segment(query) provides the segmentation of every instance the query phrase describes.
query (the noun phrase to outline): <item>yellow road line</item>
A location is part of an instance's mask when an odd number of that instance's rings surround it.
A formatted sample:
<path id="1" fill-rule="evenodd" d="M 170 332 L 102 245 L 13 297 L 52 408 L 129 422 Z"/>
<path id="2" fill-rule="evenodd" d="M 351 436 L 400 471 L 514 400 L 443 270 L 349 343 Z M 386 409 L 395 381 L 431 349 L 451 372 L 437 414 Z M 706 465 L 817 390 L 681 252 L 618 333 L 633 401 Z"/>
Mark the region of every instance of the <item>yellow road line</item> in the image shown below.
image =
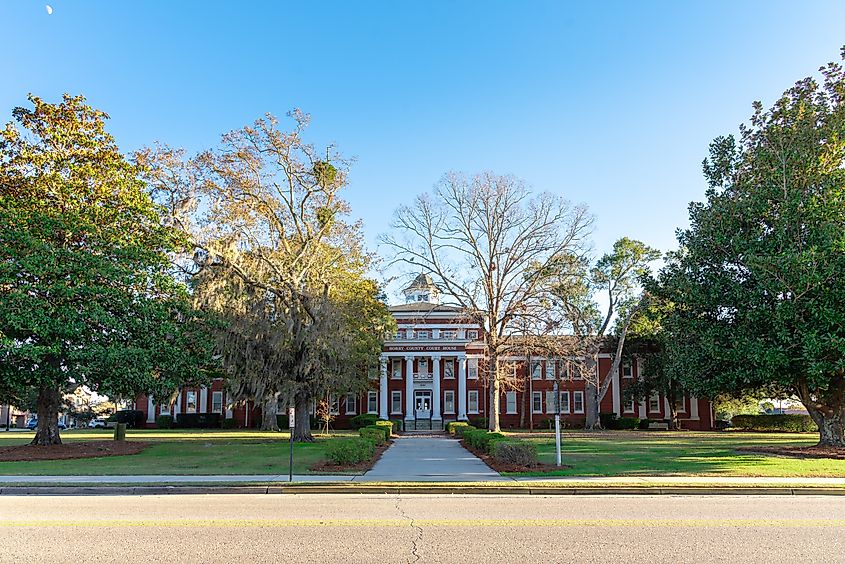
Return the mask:
<path id="1" fill-rule="evenodd" d="M 845 519 L 413 519 L 414 526 L 453 527 L 536 527 L 540 528 L 559 527 L 569 528 L 590 527 L 642 528 L 654 527 L 721 528 L 773 527 L 778 528 L 802 528 L 806 527 L 845 528 Z M 0 521 L 0 528 L 49 527 L 66 528 L 95 527 L 99 528 L 108 527 L 128 528 L 141 527 L 189 527 L 254 528 L 319 527 L 408 527 L 412 523 L 406 519 L 193 519 L 134 520 L 120 519 L 115 520 L 98 519 L 94 520 L 12 520 Z"/>

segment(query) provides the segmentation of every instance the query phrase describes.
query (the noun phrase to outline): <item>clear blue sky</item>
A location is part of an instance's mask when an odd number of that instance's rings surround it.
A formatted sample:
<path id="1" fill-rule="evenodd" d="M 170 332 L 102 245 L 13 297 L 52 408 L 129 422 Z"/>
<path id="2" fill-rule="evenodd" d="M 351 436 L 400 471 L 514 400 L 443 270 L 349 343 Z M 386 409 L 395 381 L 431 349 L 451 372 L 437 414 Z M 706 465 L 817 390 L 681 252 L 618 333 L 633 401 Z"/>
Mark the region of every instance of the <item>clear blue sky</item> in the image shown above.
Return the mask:
<path id="1" fill-rule="evenodd" d="M 688 201 L 702 198 L 704 187 L 700 164 L 713 137 L 732 132 L 749 116 L 753 99 L 769 103 L 793 83 L 838 56 L 845 39 L 845 2 L 631 2 L 401 1 L 239 2 L 49 0 L 54 14 L 48 15 L 43 0 L 1 0 L 0 15 L 3 48 L 0 57 L 0 115 L 7 122 L 13 107 L 24 104 L 28 91 L 54 101 L 64 92 L 79 93 L 112 116 L 110 129 L 126 152 L 158 140 L 193 151 L 213 145 L 222 132 L 245 125 L 268 111 L 280 116 L 295 106 L 312 114 L 311 138 L 317 143 L 335 143 L 344 154 L 356 157 L 347 194 L 355 215 L 364 219 L 368 242 L 386 229 L 394 208 L 428 189 L 448 170 L 509 172 L 525 179 L 536 190 L 553 191 L 588 205 L 596 217 L 595 247 L 601 252 L 624 234 L 666 250 L 675 247 L 674 229 L 686 225 Z"/>

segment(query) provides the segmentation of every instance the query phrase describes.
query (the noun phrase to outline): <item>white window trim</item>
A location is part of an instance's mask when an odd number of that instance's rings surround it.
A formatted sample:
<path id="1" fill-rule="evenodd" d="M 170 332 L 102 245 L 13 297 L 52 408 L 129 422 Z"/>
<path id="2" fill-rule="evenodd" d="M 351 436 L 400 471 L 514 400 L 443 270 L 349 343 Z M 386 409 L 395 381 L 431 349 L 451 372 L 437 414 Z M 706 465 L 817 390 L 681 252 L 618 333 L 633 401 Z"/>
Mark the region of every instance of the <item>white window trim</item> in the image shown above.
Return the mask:
<path id="1" fill-rule="evenodd" d="M 532 361 L 528 369 L 531 371 L 531 380 L 542 380 L 543 376 L 542 364 L 538 361 Z"/>
<path id="2" fill-rule="evenodd" d="M 378 407 L 379 391 L 368 391 L 367 402 L 368 402 L 367 406 L 368 410 L 367 413 L 372 414 L 378 414 Z M 370 410 L 370 406 L 373 405 L 372 399 L 375 398 L 375 403 L 374 401 L 375 408 Z"/>
<path id="3" fill-rule="evenodd" d="M 543 391 L 532 391 L 532 413 L 537 414 L 543 414 Z M 540 398 L 539 410 L 536 409 L 535 399 L 538 397 Z"/>
<path id="4" fill-rule="evenodd" d="M 329 399 L 329 411 L 330 415 L 339 415 L 339 399 L 335 394 L 330 394 Z"/>
<path id="5" fill-rule="evenodd" d="M 212 398 L 211 405 L 212 413 L 222 413 L 224 409 L 223 392 L 221 391 L 212 391 Z M 214 408 L 215 402 L 215 397 L 219 396 L 220 400 L 219 405 L 220 405 L 219 409 L 215 410 Z"/>
<path id="6" fill-rule="evenodd" d="M 467 379 L 472 380 L 477 380 L 479 376 L 478 375 L 479 370 L 477 358 L 467 359 Z"/>
<path id="7" fill-rule="evenodd" d="M 448 380 L 455 379 L 455 364 L 454 360 L 444 360 L 443 373 L 443 378 Z M 447 367 L 451 367 L 451 371 L 447 371 Z"/>
<path id="8" fill-rule="evenodd" d="M 160 404 L 159 411 L 159 415 L 170 415 L 170 405 L 168 404 Z"/>
<path id="9" fill-rule="evenodd" d="M 396 380 L 402 380 L 402 365 L 400 360 L 394 360 L 391 364 L 391 379 Z M 397 367 L 398 365 L 398 371 Z"/>
<path id="10" fill-rule="evenodd" d="M 582 391 L 574 391 L 573 394 L 573 403 L 572 407 L 573 409 L 573 413 L 580 414 L 585 413 L 585 409 L 584 392 Z M 575 398 L 580 396 L 581 400 L 581 409 L 575 409 Z"/>
<path id="11" fill-rule="evenodd" d="M 633 368 L 631 363 L 623 363 L 622 368 L 621 366 L 622 376 L 625 379 L 633 379 Z M 629 373 L 630 374 L 626 375 L 625 374 L 625 370 L 627 366 Z"/>
<path id="12" fill-rule="evenodd" d="M 351 393 L 347 393 L 345 399 L 345 415 L 355 415 L 357 412 L 357 397 Z M 352 408 L 350 411 L 350 398 L 352 398 Z"/>
<path id="13" fill-rule="evenodd" d="M 466 338 L 471 340 L 479 338 L 479 334 L 478 330 L 472 329 L 466 331 Z"/>
<path id="14" fill-rule="evenodd" d="M 198 412 L 198 400 L 196 391 L 186 391 L 185 400 L 185 414 L 194 414 Z M 193 408 L 190 407 L 191 403 L 189 398 L 193 395 Z"/>
<path id="15" fill-rule="evenodd" d="M 480 413 L 479 408 L 480 410 L 480 399 L 478 390 L 468 390 L 467 395 L 467 407 L 468 409 L 467 413 L 472 414 L 476 414 Z M 471 398 L 475 394 L 475 403 L 476 407 L 474 410 L 470 407 L 472 403 Z"/>
<path id="16" fill-rule="evenodd" d="M 544 399 L 546 406 L 546 414 L 555 414 L 555 408 L 554 401 L 555 399 L 553 390 L 547 390 L 544 395 L 545 395 Z M 549 398 L 553 399 L 552 400 L 552 404 L 550 406 Z"/>
<path id="17" fill-rule="evenodd" d="M 571 414 L 570 391 L 560 391 L 561 414 Z M 566 399 L 565 403 L 563 400 L 564 396 Z"/>
<path id="18" fill-rule="evenodd" d="M 505 414 L 512 415 L 517 414 L 517 392 L 513 391 L 507 391 L 506 394 L 506 399 L 505 404 L 506 410 Z M 511 400 L 513 404 L 513 409 L 511 409 Z"/>
<path id="19" fill-rule="evenodd" d="M 402 391 L 398 390 L 392 390 L 391 393 L 391 414 L 401 414 L 402 402 Z M 395 410 L 393 409 L 396 404 L 396 399 L 394 399 L 398 397 L 399 410 Z"/>
<path id="20" fill-rule="evenodd" d="M 649 396 L 648 405 L 648 413 L 660 413 L 660 393 L 656 393 Z M 653 405 L 656 405 L 652 402 L 656 402 L 657 409 L 652 409 Z"/>
<path id="21" fill-rule="evenodd" d="M 444 400 L 443 404 L 444 408 L 444 414 L 455 414 L 455 392 L 452 390 L 444 390 Z M 451 405 L 452 405 L 451 409 L 447 409 L 447 404 L 446 397 L 451 395 Z"/>
<path id="22" fill-rule="evenodd" d="M 551 360 L 547 360 L 545 366 L 545 378 L 548 380 L 555 380 L 557 370 L 556 361 Z"/>
<path id="23" fill-rule="evenodd" d="M 675 410 L 676 412 L 685 414 L 687 413 L 686 406 L 686 398 L 684 394 L 681 394 L 680 401 L 681 405 L 679 409 L 676 405 Z"/>
<path id="24" fill-rule="evenodd" d="M 623 413 L 635 413 L 636 407 L 635 402 L 632 398 L 632 400 L 625 404 Z"/>

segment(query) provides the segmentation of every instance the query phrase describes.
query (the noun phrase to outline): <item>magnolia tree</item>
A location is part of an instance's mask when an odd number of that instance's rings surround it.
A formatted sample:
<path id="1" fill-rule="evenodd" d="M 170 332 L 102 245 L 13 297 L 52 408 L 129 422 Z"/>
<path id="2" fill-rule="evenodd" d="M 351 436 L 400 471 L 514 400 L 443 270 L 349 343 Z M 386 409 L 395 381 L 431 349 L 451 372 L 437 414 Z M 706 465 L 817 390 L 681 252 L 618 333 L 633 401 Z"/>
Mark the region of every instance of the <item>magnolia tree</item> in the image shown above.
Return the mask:
<path id="1" fill-rule="evenodd" d="M 13 113 L 15 121 L 7 125 L 0 138 L 0 383 L 0 392 L 21 398 L 31 390 L 37 391 L 38 424 L 33 444 L 44 445 L 61 443 L 57 420 L 64 389 L 71 385 L 84 385 L 102 394 L 128 398 L 142 392 L 165 398 L 181 383 L 201 383 L 207 379 L 203 369 L 210 357 L 210 347 L 197 314 L 191 307 L 186 288 L 172 279 L 170 259 L 185 243 L 177 231 L 162 222 L 161 210 L 150 197 L 136 167 L 124 159 L 105 127 L 106 115 L 84 104 L 84 98 L 67 96 L 56 105 L 31 96 L 32 108 L 16 108 Z"/>
<path id="2" fill-rule="evenodd" d="M 845 111 L 845 73 L 841 64 L 832 63 L 822 68 L 823 81 L 805 78 L 788 90 L 768 111 L 757 101 L 749 125 L 741 128 L 739 138 L 719 137 L 712 144 L 703 169 L 709 185 L 704 202 L 690 204 L 690 227 L 679 234 L 680 251 L 661 273 L 660 288 L 676 306 L 663 323 L 670 334 L 668 358 L 685 374 L 684 385 L 698 394 L 713 397 L 722 392 L 741 393 L 767 387 L 797 395 L 819 427 L 821 445 L 845 447 L 845 276 Z"/>
<path id="3" fill-rule="evenodd" d="M 350 208 L 339 195 L 346 184 L 346 162 L 339 155 L 317 150 L 302 139 L 309 117 L 299 112 L 290 113 L 295 125 L 291 131 L 281 130 L 272 116 L 223 136 L 220 146 L 185 161 L 183 153 L 165 148 L 139 153 L 136 158 L 147 167 L 150 183 L 157 188 L 159 199 L 170 207 L 172 221 L 186 233 L 197 250 L 190 266 L 197 303 L 221 316 L 223 322 L 217 332 L 217 349 L 227 370 L 234 400 L 254 399 L 265 407 L 264 427 L 275 428 L 275 408 L 279 397 L 289 398 L 296 407 L 296 440 L 311 440 L 309 413 L 312 400 L 330 389 L 354 390 L 365 386 L 368 364 L 374 362 L 390 323 L 389 312 L 380 300 L 379 286 L 365 275 L 372 259 L 363 249 L 359 224 L 346 221 Z"/>
<path id="4" fill-rule="evenodd" d="M 455 172 L 445 175 L 432 194 L 419 195 L 412 205 L 398 208 L 392 225 L 393 231 L 381 239 L 393 250 L 392 264 L 403 263 L 415 271 L 424 271 L 442 290 L 447 300 L 462 308 L 469 319 L 481 327 L 487 362 L 486 378 L 490 392 L 488 418 L 490 430 L 499 430 L 500 394 L 509 373 L 498 360 L 520 326 L 520 320 L 542 315 L 546 264 L 563 254 L 581 255 L 592 222 L 585 208 L 572 205 L 562 198 L 546 193 L 532 195 L 523 182 L 513 177 L 484 173 L 469 178 Z"/>

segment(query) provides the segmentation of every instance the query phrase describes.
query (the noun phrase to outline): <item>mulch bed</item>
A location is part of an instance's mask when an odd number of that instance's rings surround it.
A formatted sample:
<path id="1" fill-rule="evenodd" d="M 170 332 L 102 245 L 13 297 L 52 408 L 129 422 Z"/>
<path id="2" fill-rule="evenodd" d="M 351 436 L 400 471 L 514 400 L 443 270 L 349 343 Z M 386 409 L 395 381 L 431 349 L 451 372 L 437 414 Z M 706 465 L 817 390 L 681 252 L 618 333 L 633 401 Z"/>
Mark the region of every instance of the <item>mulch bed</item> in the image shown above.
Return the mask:
<path id="1" fill-rule="evenodd" d="M 104 440 L 100 441 L 85 441 L 46 446 L 22 445 L 0 448 L 0 462 L 19 461 L 54 460 L 101 457 L 138 454 L 149 446 L 149 442 L 135 441 L 123 441 Z"/>
<path id="2" fill-rule="evenodd" d="M 467 450 L 479 458 L 495 471 L 500 473 L 505 472 L 547 472 L 569 468 L 571 467 L 567 465 L 556 466 L 551 464 L 539 463 L 533 466 L 522 466 L 510 464 L 504 464 L 497 461 L 488 454 L 471 447 L 461 438 L 460 444 Z"/>
<path id="3" fill-rule="evenodd" d="M 315 472 L 340 473 L 349 472 L 364 472 L 370 470 L 392 443 L 392 440 L 377 447 L 373 456 L 370 460 L 352 465 L 335 465 L 329 461 L 325 461 L 313 464 L 309 468 L 310 471 Z"/>
<path id="4" fill-rule="evenodd" d="M 821 446 L 809 446 L 807 447 L 746 447 L 737 449 L 738 452 L 770 454 L 779 456 L 795 458 L 808 458 L 845 460 L 845 449 Z"/>

